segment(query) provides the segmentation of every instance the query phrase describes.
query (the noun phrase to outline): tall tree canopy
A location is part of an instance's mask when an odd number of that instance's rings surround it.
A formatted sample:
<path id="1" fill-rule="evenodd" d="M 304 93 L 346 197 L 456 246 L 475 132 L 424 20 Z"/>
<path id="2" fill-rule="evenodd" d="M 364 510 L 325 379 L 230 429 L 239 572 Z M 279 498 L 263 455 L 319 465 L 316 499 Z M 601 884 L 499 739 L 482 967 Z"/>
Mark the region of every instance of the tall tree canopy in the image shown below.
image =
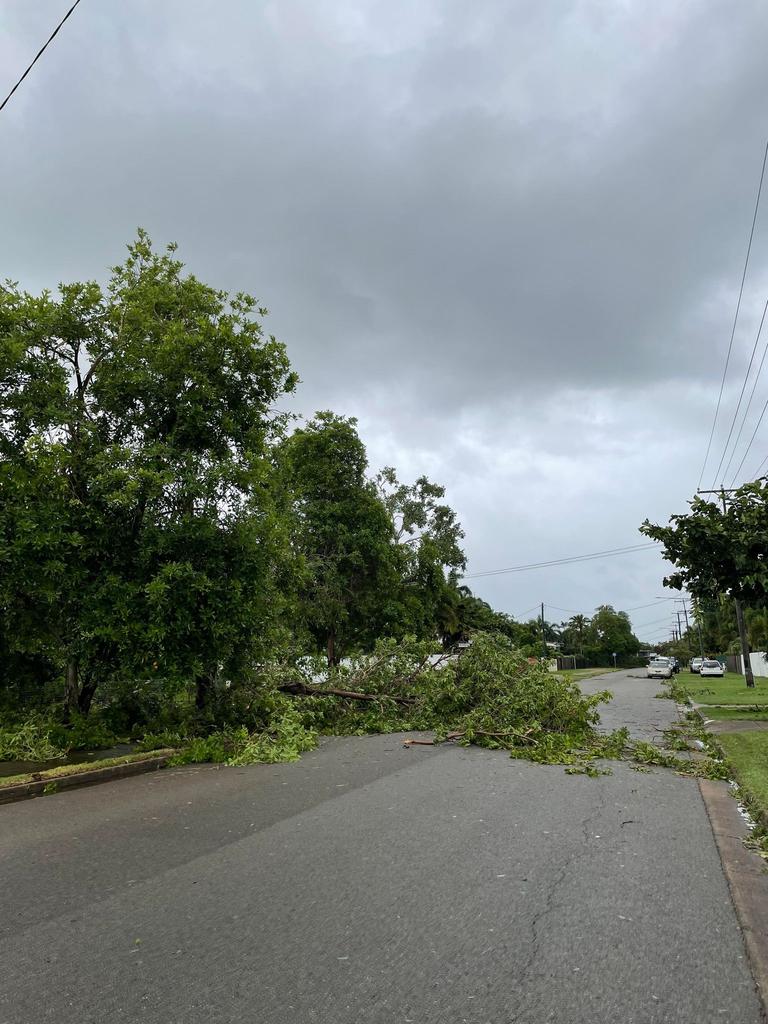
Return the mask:
<path id="1" fill-rule="evenodd" d="M 286 485 L 294 501 L 294 545 L 305 561 L 305 573 L 299 596 L 299 618 L 318 646 L 325 649 L 330 664 L 336 664 L 345 654 L 361 646 L 371 646 L 376 637 L 389 634 L 398 615 L 399 563 L 392 520 L 366 475 L 367 459 L 365 448 L 357 433 L 356 420 L 324 411 L 286 439 L 279 455 Z"/>
<path id="2" fill-rule="evenodd" d="M 390 518 L 399 556 L 401 580 L 401 631 L 433 636 L 441 632 L 441 624 L 455 621 L 455 628 L 459 628 L 459 608 L 461 597 L 457 590 L 457 574 L 466 567 L 466 557 L 461 546 L 464 534 L 454 511 L 443 501 L 446 489 L 422 476 L 410 485 L 399 482 L 395 468 L 385 467 L 375 478 L 376 490 Z"/>
<path id="3" fill-rule="evenodd" d="M 633 634 L 629 615 L 625 612 L 616 610 L 610 605 L 602 605 L 597 608 L 589 621 L 584 634 L 584 651 L 586 656 L 598 664 L 610 664 L 614 653 L 620 658 L 635 658 L 640 650 L 640 642 Z"/>
<path id="4" fill-rule="evenodd" d="M 679 590 L 685 587 L 700 599 L 712 599 L 723 593 L 742 600 L 752 607 L 764 607 L 768 598 L 768 481 L 760 480 L 743 486 L 728 497 L 725 511 L 720 505 L 697 496 L 691 502 L 690 514 L 673 516 L 667 526 L 653 524 L 646 520 L 640 528 L 641 533 L 663 544 L 663 557 L 676 567 L 676 571 L 665 578 L 665 585 Z"/>
<path id="5" fill-rule="evenodd" d="M 0 604 L 5 660 L 44 659 L 51 675 L 64 674 L 69 709 L 87 710 L 97 686 L 119 671 L 197 680 L 200 704 L 218 673 L 255 650 L 270 631 L 279 594 L 274 582 L 286 542 L 271 494 L 272 447 L 284 424 L 269 411 L 276 398 L 296 385 L 283 345 L 264 334 L 255 314 L 266 314 L 248 294 L 227 295 L 184 273 L 172 247 L 159 254 L 142 231 L 104 290 L 94 282 L 61 285 L 57 294 L 28 295 L 10 281 L 0 291 Z"/>

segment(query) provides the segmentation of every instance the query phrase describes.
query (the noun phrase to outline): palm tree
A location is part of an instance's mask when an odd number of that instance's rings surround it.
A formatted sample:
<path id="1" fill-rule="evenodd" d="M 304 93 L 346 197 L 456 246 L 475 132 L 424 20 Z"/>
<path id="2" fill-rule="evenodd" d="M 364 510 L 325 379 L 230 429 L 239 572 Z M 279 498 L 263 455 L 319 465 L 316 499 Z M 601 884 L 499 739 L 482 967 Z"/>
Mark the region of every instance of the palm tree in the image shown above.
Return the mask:
<path id="1" fill-rule="evenodd" d="M 578 638 L 578 643 L 579 655 L 583 657 L 583 639 L 585 629 L 589 626 L 590 620 L 585 616 L 581 614 L 576 614 L 567 623 L 569 629 L 573 631 Z"/>

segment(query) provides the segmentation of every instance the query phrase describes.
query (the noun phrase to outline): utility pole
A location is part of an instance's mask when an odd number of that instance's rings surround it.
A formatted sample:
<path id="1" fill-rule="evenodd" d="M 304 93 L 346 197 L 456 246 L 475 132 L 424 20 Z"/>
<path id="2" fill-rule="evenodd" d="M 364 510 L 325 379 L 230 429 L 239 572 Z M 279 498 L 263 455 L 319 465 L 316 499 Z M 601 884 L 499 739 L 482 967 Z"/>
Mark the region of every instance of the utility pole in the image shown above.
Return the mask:
<path id="1" fill-rule="evenodd" d="M 738 597 L 733 597 L 741 648 L 745 679 L 747 688 L 754 688 L 755 684 L 751 664 L 749 641 L 748 641 L 741 602 Z M 726 494 L 731 493 L 736 489 L 726 489 L 722 487 L 718 490 L 705 491 L 697 490 L 699 494 L 715 493 L 720 495 L 724 515 L 727 511 Z"/>
<path id="2" fill-rule="evenodd" d="M 676 613 L 678 625 L 678 634 L 681 640 L 682 638 L 682 628 L 680 611 L 676 609 Z"/>
<path id="3" fill-rule="evenodd" d="M 541 606 L 541 627 L 542 649 L 542 658 L 546 663 L 547 657 L 547 650 L 545 632 L 544 605 L 542 601 Z"/>
<path id="4" fill-rule="evenodd" d="M 696 622 L 700 651 L 700 657 L 704 660 L 704 649 L 700 618 L 700 614 L 696 614 Z M 690 629 L 685 598 L 681 599 L 682 600 L 687 629 Z"/>

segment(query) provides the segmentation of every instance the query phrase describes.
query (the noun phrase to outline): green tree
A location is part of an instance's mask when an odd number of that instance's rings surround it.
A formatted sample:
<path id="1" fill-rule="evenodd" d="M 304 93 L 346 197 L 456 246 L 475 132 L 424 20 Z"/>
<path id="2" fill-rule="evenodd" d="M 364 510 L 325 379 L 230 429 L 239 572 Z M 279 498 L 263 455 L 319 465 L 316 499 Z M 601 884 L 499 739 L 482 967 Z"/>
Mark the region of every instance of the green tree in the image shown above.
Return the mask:
<path id="1" fill-rule="evenodd" d="M 453 510 L 441 501 L 446 489 L 422 476 L 411 485 L 400 483 L 393 467 L 386 467 L 375 477 L 376 490 L 390 518 L 399 556 L 402 581 L 401 594 L 401 632 L 434 637 L 448 623 L 453 623 L 453 631 L 460 627 L 457 618 L 460 596 L 456 589 L 457 574 L 466 567 L 466 557 L 461 547 L 464 534 Z"/>
<path id="2" fill-rule="evenodd" d="M 540 620 L 534 619 L 527 623 L 519 623 L 507 614 L 494 610 L 490 604 L 477 596 L 465 585 L 456 586 L 448 584 L 446 588 L 445 608 L 450 609 L 441 620 L 439 634 L 445 647 L 451 647 L 461 641 L 469 640 L 473 635 L 480 632 L 503 635 L 528 656 L 540 656 L 542 648 Z M 545 622 L 545 636 L 548 641 L 556 641 L 559 635 L 553 624 Z"/>
<path id="3" fill-rule="evenodd" d="M 590 624 L 590 619 L 582 614 L 577 614 L 565 623 L 561 634 L 564 653 L 584 656 L 584 649 L 585 636 Z"/>
<path id="4" fill-rule="evenodd" d="M 284 479 L 294 503 L 294 546 L 304 559 L 305 571 L 299 591 L 298 607 L 300 619 L 318 649 L 325 649 L 329 665 L 336 665 L 345 655 L 371 647 L 377 637 L 390 634 L 398 617 L 399 561 L 392 520 L 367 475 L 366 450 L 356 430 L 356 420 L 324 411 L 285 440 L 280 456 Z"/>
<path id="5" fill-rule="evenodd" d="M 629 615 L 625 612 L 617 611 L 610 605 L 602 605 L 597 608 L 590 620 L 584 636 L 584 652 L 586 657 L 598 664 L 609 665 L 613 663 L 613 654 L 616 653 L 617 659 L 625 662 L 636 658 L 640 649 L 640 641 L 633 635 Z"/>
<path id="6" fill-rule="evenodd" d="M 266 314 L 248 294 L 229 296 L 185 274 L 171 247 L 157 254 L 142 231 L 104 290 L 94 282 L 59 286 L 58 295 L 31 296 L 9 281 L 0 293 L 0 608 L 6 624 L 5 641 L 16 656 L 44 658 L 64 679 L 69 711 L 87 711 L 98 686 L 121 673 L 140 673 L 182 682 L 195 679 L 198 705 L 203 705 L 216 678 L 258 655 L 272 631 L 279 600 L 278 571 L 286 544 L 284 522 L 271 496 L 272 448 L 285 424 L 268 411 L 278 397 L 296 385 L 283 345 L 265 334 L 253 314 Z"/>
<path id="7" fill-rule="evenodd" d="M 725 511 L 717 504 L 697 496 L 690 502 L 690 514 L 672 516 L 667 527 L 653 524 L 646 520 L 639 531 L 663 545 L 663 557 L 675 566 L 677 570 L 664 579 L 665 585 L 679 590 L 686 588 L 700 600 L 715 599 L 721 594 L 727 594 L 754 608 L 764 607 L 768 600 L 768 481 L 756 481 L 740 488 L 730 496 Z"/>

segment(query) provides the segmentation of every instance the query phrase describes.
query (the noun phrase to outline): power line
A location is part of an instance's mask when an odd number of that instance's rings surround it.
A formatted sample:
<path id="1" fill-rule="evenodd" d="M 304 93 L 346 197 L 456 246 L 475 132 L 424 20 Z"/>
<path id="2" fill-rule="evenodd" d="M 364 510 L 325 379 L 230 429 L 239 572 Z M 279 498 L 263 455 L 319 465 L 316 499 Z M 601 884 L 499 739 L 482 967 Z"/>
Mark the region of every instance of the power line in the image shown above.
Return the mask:
<path id="1" fill-rule="evenodd" d="M 58 33 L 63 25 L 73 12 L 80 2 L 80 0 L 76 0 L 58 24 L 48 39 L 38 52 L 24 72 L 0 105 L 0 111 L 2 111 L 12 96 L 22 83 L 38 60 Z"/>
<path id="2" fill-rule="evenodd" d="M 493 570 L 464 575 L 463 579 L 469 579 L 529 570 L 533 569 L 579 562 L 635 552 L 658 547 L 657 543 L 641 544 L 575 556 Z"/>
<path id="3" fill-rule="evenodd" d="M 704 461 L 698 483 L 697 490 L 701 486 L 710 452 L 721 404 L 724 386 L 730 359 L 748 266 L 756 221 L 758 212 L 768 152 L 768 141 L 766 145 L 753 217 L 747 250 L 732 329 L 715 412 Z"/>
<path id="4" fill-rule="evenodd" d="M 658 601 L 667 601 L 680 600 L 672 597 L 659 598 L 655 601 L 640 606 L 636 606 L 626 609 L 619 609 L 618 612 L 628 612 L 650 607 L 658 607 Z M 555 606 L 549 603 L 545 603 L 545 607 L 575 614 L 589 614 L 578 610 L 559 606 Z"/>
<path id="5" fill-rule="evenodd" d="M 628 612 L 638 610 L 650 607 L 658 607 L 658 601 L 671 601 L 677 599 L 670 597 L 665 597 L 663 598 L 657 598 L 656 601 L 626 609 L 624 610 Z"/>
<path id="6" fill-rule="evenodd" d="M 632 611 L 650 607 L 659 607 L 658 601 L 671 601 L 679 599 L 671 598 L 660 598 L 653 602 L 639 606 L 635 606 L 627 609 L 618 609 L 619 613 L 623 612 L 626 613 Z M 582 611 L 575 609 L 552 605 L 551 603 L 545 602 L 545 607 L 549 609 L 557 610 L 577 615 L 584 615 L 588 618 L 590 613 L 586 613 Z"/>
<path id="7" fill-rule="evenodd" d="M 669 623 L 670 619 L 670 615 L 675 613 L 668 613 L 667 615 L 661 618 L 655 620 L 651 620 L 648 622 L 634 626 L 634 629 L 643 629 L 649 626 L 656 625 L 660 623 Z"/>
<path id="8" fill-rule="evenodd" d="M 674 627 L 674 623 L 670 622 L 667 626 L 659 626 L 651 629 L 645 636 L 645 641 L 649 641 L 658 640 L 660 637 L 668 635 Z"/>
<path id="9" fill-rule="evenodd" d="M 533 611 L 538 611 L 539 607 L 538 602 L 536 605 L 516 615 L 513 615 L 513 618 L 520 620 L 523 616 L 528 614 Z"/>
<path id="10" fill-rule="evenodd" d="M 768 339 L 766 339 L 762 356 L 752 388 L 737 437 L 729 461 L 729 466 L 738 447 L 739 441 L 749 413 L 756 389 L 768 352 Z M 761 331 L 768 309 L 768 299 L 764 308 L 760 326 Z M 729 485 L 732 487 L 738 472 Z M 727 466 L 724 475 L 727 475 L 728 468 Z"/>
<path id="11" fill-rule="evenodd" d="M 751 479 L 757 479 L 761 471 L 766 465 L 768 462 L 768 454 L 762 461 L 755 472 L 752 475 Z"/>
<path id="12" fill-rule="evenodd" d="M 726 443 L 718 470 L 715 475 L 715 485 L 719 474 L 720 466 L 726 453 L 739 411 L 753 363 L 768 308 L 768 300 L 766 300 L 762 316 L 753 347 L 736 409 L 734 414 Z M 729 458 L 723 472 L 723 477 L 727 476 L 728 471 L 736 451 L 757 382 L 759 378 L 765 358 L 765 351 L 756 375 L 752 391 L 742 421 L 740 429 Z"/>
<path id="13" fill-rule="evenodd" d="M 741 470 L 741 469 L 754 441 L 764 416 L 768 407 L 768 400 L 767 398 L 754 429 L 752 435 L 734 476 L 734 481 Z M 733 481 L 731 483 L 732 486 Z"/>

